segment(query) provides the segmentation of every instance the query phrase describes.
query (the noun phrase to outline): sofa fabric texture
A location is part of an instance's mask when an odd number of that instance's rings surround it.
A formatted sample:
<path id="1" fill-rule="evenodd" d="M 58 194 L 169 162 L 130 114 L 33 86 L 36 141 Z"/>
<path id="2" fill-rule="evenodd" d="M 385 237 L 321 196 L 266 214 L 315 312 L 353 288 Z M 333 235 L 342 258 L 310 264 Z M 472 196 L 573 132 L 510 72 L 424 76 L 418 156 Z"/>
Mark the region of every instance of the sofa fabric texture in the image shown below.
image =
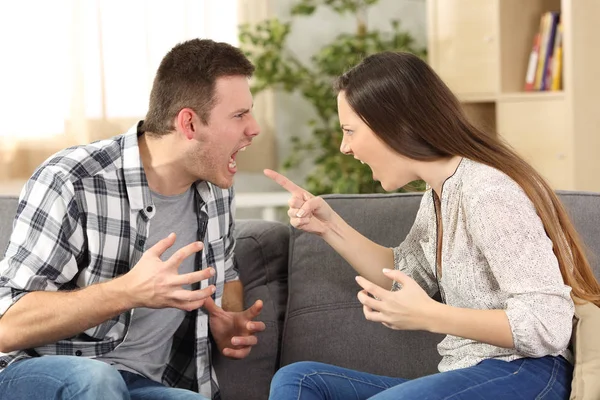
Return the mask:
<path id="1" fill-rule="evenodd" d="M 385 375 L 413 378 L 436 372 L 440 358 L 435 347 L 443 336 L 416 331 L 394 331 L 376 323 L 366 321 L 356 295 L 360 289 L 354 279 L 356 272 L 320 238 L 289 227 L 283 223 L 252 220 L 238 220 L 236 226 L 237 247 L 235 260 L 245 289 L 245 301 L 247 307 L 257 299 L 263 300 L 264 307 L 259 319 L 265 322 L 267 330 L 258 335 L 259 343 L 245 360 L 232 360 L 216 355 L 214 362 L 223 400 L 248 399 L 267 399 L 270 380 L 278 367 L 297 361 L 310 360 L 330 363 L 344 367 Z M 323 197 L 352 226 L 364 235 L 381 244 L 392 247 L 400 244 L 412 225 L 422 194 L 329 195 Z M 600 193 L 557 192 L 589 250 L 591 262 L 596 276 L 600 279 Z M 16 197 L 0 197 L 0 252 L 4 253 L 17 206 Z"/>

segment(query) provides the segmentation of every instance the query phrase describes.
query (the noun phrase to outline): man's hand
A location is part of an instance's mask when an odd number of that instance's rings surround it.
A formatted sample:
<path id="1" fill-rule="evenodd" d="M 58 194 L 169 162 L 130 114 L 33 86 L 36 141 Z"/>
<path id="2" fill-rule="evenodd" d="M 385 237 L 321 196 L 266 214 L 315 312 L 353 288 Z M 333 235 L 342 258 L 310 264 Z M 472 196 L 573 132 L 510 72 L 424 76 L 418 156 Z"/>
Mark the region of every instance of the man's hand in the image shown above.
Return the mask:
<path id="1" fill-rule="evenodd" d="M 265 330 L 265 324 L 260 321 L 253 321 L 261 312 L 263 305 L 262 300 L 257 300 L 251 307 L 244 311 L 240 312 L 229 312 L 216 305 L 211 296 L 205 299 L 204 308 L 209 314 L 209 324 L 212 335 L 218 347 L 222 354 L 228 357 L 236 359 L 243 359 L 250 353 L 252 346 L 257 345 L 257 338 L 254 334 Z"/>
<path id="2" fill-rule="evenodd" d="M 182 261 L 203 248 L 202 243 L 195 242 L 181 248 L 167 260 L 163 262 L 160 257 L 175 241 L 175 235 L 171 234 L 146 251 L 136 265 L 127 273 L 117 278 L 73 291 L 33 291 L 25 295 L 8 310 L 0 319 L 0 351 L 4 353 L 41 346 L 74 336 L 109 319 L 136 307 L 161 308 L 171 307 L 189 311 L 200 308 L 215 290 L 214 284 L 202 290 L 186 290 L 181 287 L 207 279 L 215 273 L 213 268 L 179 275 L 178 269 Z"/>
<path id="3" fill-rule="evenodd" d="M 171 233 L 167 238 L 163 239 L 145 252 L 139 261 L 130 272 L 118 279 L 126 285 L 127 293 L 130 297 L 131 308 L 139 307 L 156 308 L 176 308 L 187 311 L 191 311 L 200 308 L 204 303 L 206 298 L 210 297 L 215 292 L 215 286 L 211 285 L 201 290 L 185 290 L 182 286 L 196 283 L 209 278 L 215 273 L 213 268 L 182 274 L 178 274 L 178 268 L 185 259 L 203 249 L 203 242 L 194 242 L 183 247 L 177 251 L 167 260 L 163 262 L 160 258 L 165 251 L 175 243 L 175 234 Z"/>

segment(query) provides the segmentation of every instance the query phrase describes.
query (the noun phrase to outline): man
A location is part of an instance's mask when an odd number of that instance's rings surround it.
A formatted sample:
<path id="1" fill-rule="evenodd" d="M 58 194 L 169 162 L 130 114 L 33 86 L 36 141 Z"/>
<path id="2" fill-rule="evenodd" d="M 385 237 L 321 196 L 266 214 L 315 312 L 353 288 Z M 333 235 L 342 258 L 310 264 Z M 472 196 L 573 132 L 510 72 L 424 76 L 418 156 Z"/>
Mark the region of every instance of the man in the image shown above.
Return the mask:
<path id="1" fill-rule="evenodd" d="M 225 357 L 244 358 L 257 341 L 255 333 L 265 329 L 264 323 L 253 321 L 263 306 L 259 300 L 244 312 L 242 290 L 233 261 L 234 193 L 232 188 L 237 152 L 244 149 L 260 131 L 251 111 L 253 100 L 247 83 L 255 68 L 239 50 L 227 44 L 195 39 L 176 45 L 163 59 L 154 80 L 147 117 L 125 134 L 88 145 L 66 149 L 53 156 L 35 171 L 23 190 L 6 255 L 0 263 L 0 398 L 94 398 L 195 399 L 218 396 L 218 383 L 210 364 L 211 338 Z"/>

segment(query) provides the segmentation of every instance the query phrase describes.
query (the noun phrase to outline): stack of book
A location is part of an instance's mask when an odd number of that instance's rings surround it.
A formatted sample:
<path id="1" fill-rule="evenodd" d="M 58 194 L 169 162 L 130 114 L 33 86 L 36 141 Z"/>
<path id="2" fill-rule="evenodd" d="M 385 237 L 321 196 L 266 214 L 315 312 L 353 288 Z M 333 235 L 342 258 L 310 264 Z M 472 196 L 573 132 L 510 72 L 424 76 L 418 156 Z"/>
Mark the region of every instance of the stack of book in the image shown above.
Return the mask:
<path id="1" fill-rule="evenodd" d="M 562 24 L 560 20 L 560 13 L 548 11 L 541 16 L 540 28 L 534 38 L 533 46 L 531 52 L 525 80 L 525 91 L 557 91 L 562 90 L 563 49 L 562 42 Z"/>

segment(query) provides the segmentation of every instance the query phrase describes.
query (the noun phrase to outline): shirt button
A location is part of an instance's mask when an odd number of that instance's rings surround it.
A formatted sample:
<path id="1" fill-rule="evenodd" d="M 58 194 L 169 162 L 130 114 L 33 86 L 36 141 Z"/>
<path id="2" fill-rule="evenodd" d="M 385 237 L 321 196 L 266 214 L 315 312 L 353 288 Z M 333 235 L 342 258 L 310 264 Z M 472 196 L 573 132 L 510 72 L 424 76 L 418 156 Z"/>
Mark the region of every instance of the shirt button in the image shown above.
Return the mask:
<path id="1" fill-rule="evenodd" d="M 75 353 L 76 356 L 80 356 L 82 355 L 82 351 L 81 350 L 77 350 Z"/>
<path id="2" fill-rule="evenodd" d="M 1 360 L 0 363 L 0 368 L 4 368 L 6 367 L 8 363 L 4 360 Z"/>
<path id="3" fill-rule="evenodd" d="M 152 206 L 148 206 L 147 208 L 146 206 L 146 210 L 149 214 L 150 213 L 153 211 L 153 207 Z"/>
<path id="4" fill-rule="evenodd" d="M 138 241 L 138 245 L 141 247 L 143 247 L 145 243 L 145 240 L 143 239 L 139 239 Z"/>

